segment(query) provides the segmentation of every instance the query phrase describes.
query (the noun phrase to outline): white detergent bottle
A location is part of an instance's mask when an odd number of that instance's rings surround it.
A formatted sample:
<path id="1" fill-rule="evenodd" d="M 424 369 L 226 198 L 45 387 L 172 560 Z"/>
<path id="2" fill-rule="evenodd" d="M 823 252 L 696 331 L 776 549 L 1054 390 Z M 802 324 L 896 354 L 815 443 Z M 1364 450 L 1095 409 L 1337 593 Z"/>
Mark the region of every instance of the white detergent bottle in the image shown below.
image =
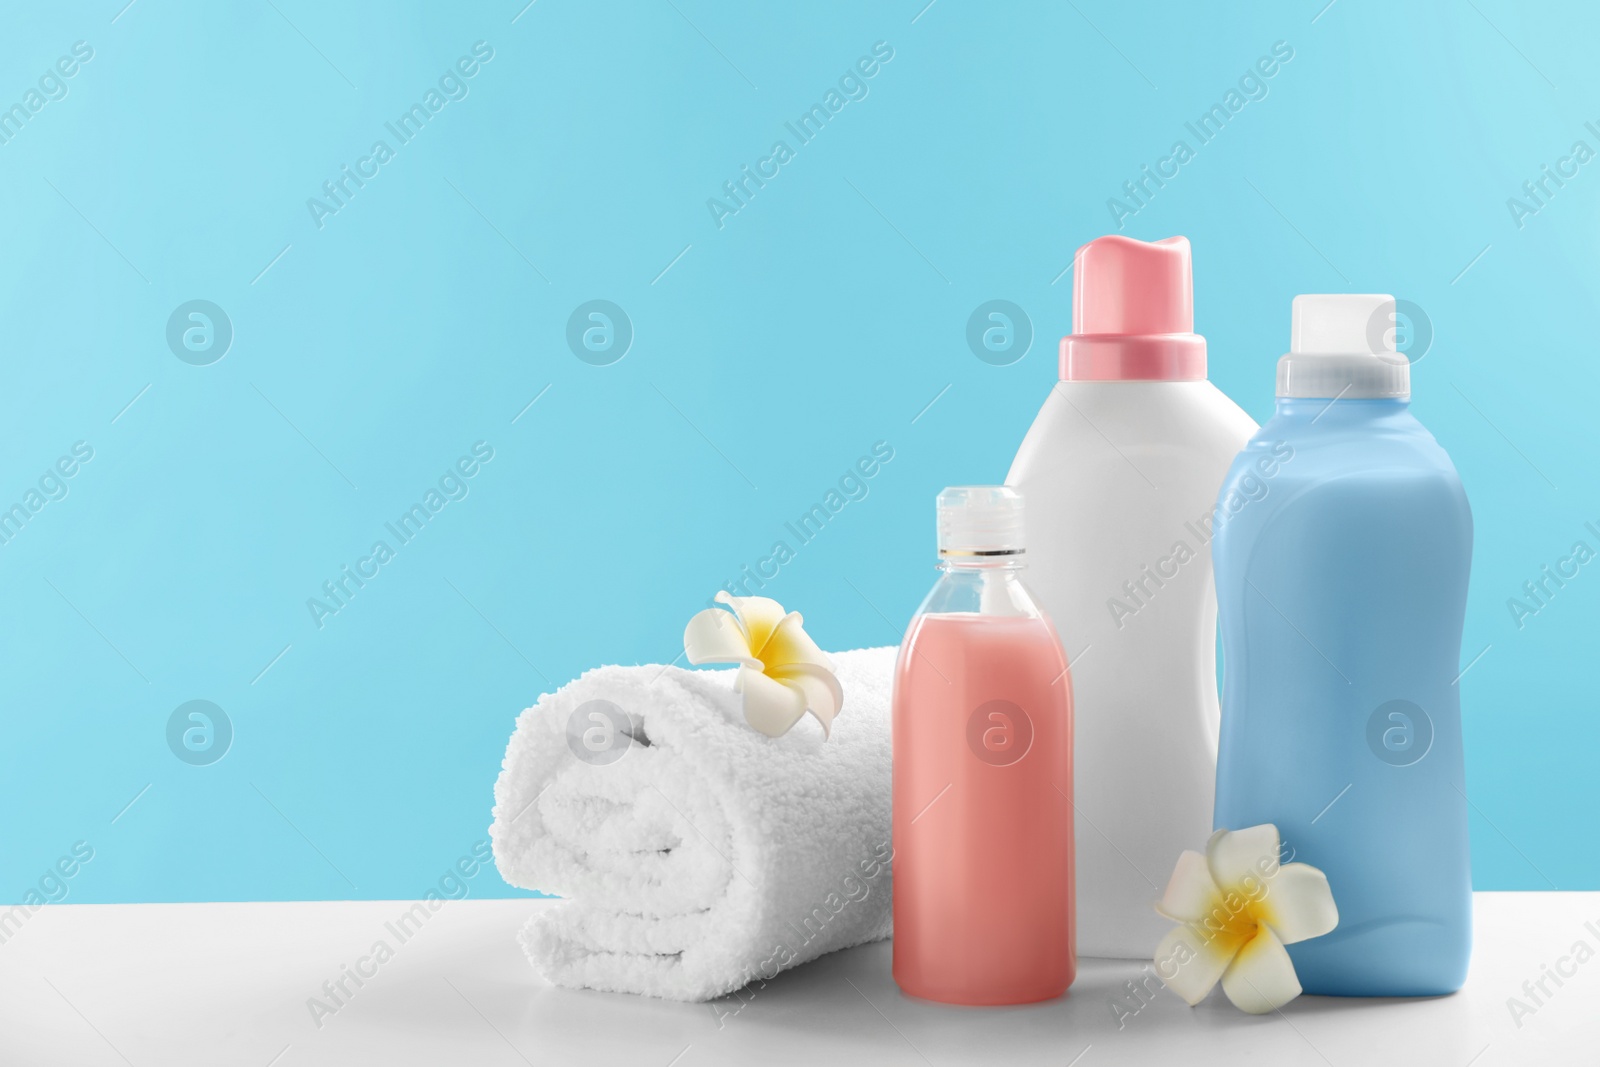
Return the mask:
<path id="1" fill-rule="evenodd" d="M 1077 932 L 1081 956 L 1149 959 L 1170 923 L 1152 910 L 1182 850 L 1201 848 L 1211 832 L 1219 717 L 1215 656 L 1216 603 L 1210 549 L 1219 489 L 1234 457 L 1257 429 L 1253 420 L 1206 379 L 1206 340 L 1194 333 L 1190 242 L 1180 235 L 1150 244 L 1113 234 L 1079 247 L 1074 262 L 1073 333 L 1060 342 L 1060 377 L 1020 447 L 1007 480 L 1029 500 L 1026 537 L 1032 559 L 1031 586 L 1046 614 L 1054 620 L 1071 667 L 1075 709 Z"/>

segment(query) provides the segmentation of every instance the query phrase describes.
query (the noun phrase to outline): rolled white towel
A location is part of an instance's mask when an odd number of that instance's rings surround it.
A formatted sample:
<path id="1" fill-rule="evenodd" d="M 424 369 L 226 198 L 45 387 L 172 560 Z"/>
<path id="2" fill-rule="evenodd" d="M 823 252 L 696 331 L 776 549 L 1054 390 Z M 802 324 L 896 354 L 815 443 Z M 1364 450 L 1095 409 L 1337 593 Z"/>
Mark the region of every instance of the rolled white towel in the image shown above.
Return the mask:
<path id="1" fill-rule="evenodd" d="M 530 921 L 520 938 L 534 966 L 553 984 L 695 1001 L 712 999 L 834 950 L 886 938 L 890 933 L 890 697 L 896 649 L 888 646 L 833 655 L 845 700 L 827 741 L 809 716 L 786 735 L 770 739 L 746 725 L 731 670 L 696 671 L 657 665 L 593 669 L 519 715 L 496 786 L 492 840 L 497 866 L 507 883 L 568 898 Z"/>

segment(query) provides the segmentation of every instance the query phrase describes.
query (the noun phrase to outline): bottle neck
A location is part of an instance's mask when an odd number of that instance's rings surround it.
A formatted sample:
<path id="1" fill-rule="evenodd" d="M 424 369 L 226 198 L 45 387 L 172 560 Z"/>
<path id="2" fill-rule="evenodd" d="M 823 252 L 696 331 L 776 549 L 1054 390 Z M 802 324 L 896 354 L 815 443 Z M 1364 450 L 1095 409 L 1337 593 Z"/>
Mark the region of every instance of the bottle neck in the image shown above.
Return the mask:
<path id="1" fill-rule="evenodd" d="M 946 555 L 941 553 L 937 561 L 938 568 L 945 573 L 999 572 L 1012 572 L 1019 571 L 1026 566 L 1026 555 L 1021 552 L 1003 555 Z"/>
<path id="2" fill-rule="evenodd" d="M 1275 413 L 1282 417 L 1336 424 L 1361 422 L 1406 413 L 1410 406 L 1409 398 L 1338 399 L 1330 398 L 1299 398 L 1277 397 Z"/>

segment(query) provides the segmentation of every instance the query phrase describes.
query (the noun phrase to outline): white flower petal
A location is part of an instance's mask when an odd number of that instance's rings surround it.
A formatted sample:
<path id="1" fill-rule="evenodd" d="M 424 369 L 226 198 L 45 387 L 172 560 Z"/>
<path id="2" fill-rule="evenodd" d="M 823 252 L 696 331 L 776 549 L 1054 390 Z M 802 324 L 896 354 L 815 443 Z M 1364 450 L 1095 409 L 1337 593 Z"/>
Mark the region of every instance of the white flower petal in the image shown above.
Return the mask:
<path id="1" fill-rule="evenodd" d="M 684 631 L 684 647 L 688 662 L 694 665 L 713 663 L 737 663 L 758 669 L 761 663 L 752 656 L 744 631 L 737 620 L 730 612 L 714 608 L 701 611 L 692 617 Z"/>
<path id="2" fill-rule="evenodd" d="M 826 736 L 831 733 L 831 724 L 841 708 L 843 696 L 842 688 L 832 672 L 816 666 L 807 664 L 795 664 L 785 667 L 768 668 L 768 675 L 783 683 L 799 689 L 805 698 L 808 709 L 814 714 L 822 725 Z"/>
<path id="3" fill-rule="evenodd" d="M 1293 863 L 1281 866 L 1276 875 L 1267 881 L 1267 894 L 1254 908 L 1259 920 L 1268 924 L 1284 944 L 1291 944 L 1328 933 L 1338 925 L 1339 916 L 1326 876 L 1321 870 L 1304 863 Z"/>
<path id="4" fill-rule="evenodd" d="M 1153 961 L 1156 972 L 1165 985 L 1192 1006 L 1204 999 L 1225 972 L 1238 946 L 1236 942 L 1227 942 L 1221 939 L 1209 939 L 1201 932 L 1185 924 L 1172 929 L 1157 946 Z"/>
<path id="5" fill-rule="evenodd" d="M 769 677 L 756 669 L 741 667 L 736 677 L 735 687 L 742 694 L 744 715 L 751 726 L 770 737 L 777 737 L 787 732 L 806 712 L 806 695 L 797 687 Z"/>
<path id="6" fill-rule="evenodd" d="M 1206 852 L 1209 869 L 1217 885 L 1224 891 L 1258 888 L 1277 872 L 1280 862 L 1280 840 L 1277 828 L 1272 824 L 1263 824 L 1235 831 L 1219 830 L 1208 840 Z M 1253 891 L 1247 895 L 1260 895 Z"/>
<path id="7" fill-rule="evenodd" d="M 784 609 L 776 600 L 764 597 L 735 597 L 725 591 L 719 591 L 714 598 L 717 602 L 728 605 L 737 617 L 739 624 L 744 631 L 750 654 L 759 657 L 772 634 L 785 619 Z"/>
<path id="8" fill-rule="evenodd" d="M 1162 898 L 1155 908 L 1159 913 L 1177 922 L 1187 923 L 1198 922 L 1222 905 L 1222 896 L 1211 874 L 1204 854 L 1187 849 L 1180 856 Z"/>
<path id="9" fill-rule="evenodd" d="M 1293 964 L 1283 944 L 1269 927 L 1263 926 L 1240 950 L 1221 978 L 1224 991 L 1232 1003 L 1241 1010 L 1253 1014 L 1263 1014 L 1290 1002 L 1302 992 Z"/>

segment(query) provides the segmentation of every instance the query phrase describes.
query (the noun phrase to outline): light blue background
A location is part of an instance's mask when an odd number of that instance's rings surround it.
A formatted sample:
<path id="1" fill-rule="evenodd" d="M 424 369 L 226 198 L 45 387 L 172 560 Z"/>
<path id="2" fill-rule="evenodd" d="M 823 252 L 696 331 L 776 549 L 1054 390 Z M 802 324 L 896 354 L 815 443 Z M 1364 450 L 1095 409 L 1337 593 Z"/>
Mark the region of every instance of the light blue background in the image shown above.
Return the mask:
<path id="1" fill-rule="evenodd" d="M 930 580 L 932 496 L 945 483 L 998 480 L 1056 374 L 1054 341 L 1069 329 L 1072 250 L 1112 226 L 1106 200 L 1158 158 L 1278 40 L 1295 56 L 1123 231 L 1145 239 L 1183 232 L 1195 242 L 1198 329 L 1210 339 L 1212 379 L 1258 419 L 1266 417 L 1295 292 L 1390 290 L 1424 308 L 1437 336 L 1414 376 L 1417 412 L 1455 458 L 1475 509 L 1478 539 L 1462 665 L 1489 646 L 1462 680 L 1476 886 L 1485 889 L 1600 888 L 1594 659 L 1600 564 L 1591 564 L 1519 631 L 1505 603 L 1600 520 L 1595 438 L 1598 161 L 1587 165 L 1519 230 L 1505 202 L 1600 120 L 1595 12 L 1577 2 L 1534 10 L 1502 0 L 1410 5 L 1348 0 L 1161 10 L 1108 3 L 729 5 L 700 0 L 393 5 L 107 2 L 7 6 L 0 38 L 0 105 L 9 106 L 80 39 L 95 55 L 0 151 L 1 508 L 17 500 L 80 439 L 95 455 L 0 553 L 0 675 L 4 681 L 0 894 L 17 901 L 79 839 L 96 852 L 69 883 L 71 901 L 417 897 L 486 833 L 493 781 L 517 710 L 591 665 L 673 659 L 685 621 L 881 440 L 895 458 L 768 587 L 831 649 L 892 642 Z M 478 440 L 495 455 L 428 527 L 319 630 L 305 605 Z M 721 230 L 705 204 L 880 40 L 895 52 L 853 101 Z M 481 39 L 495 57 L 320 230 L 305 205 Z M 967 315 L 989 299 L 1015 300 L 1033 318 L 1034 347 L 1009 367 L 982 363 L 964 342 Z M 579 361 L 564 341 L 569 313 L 597 297 L 623 306 L 637 334 L 625 359 L 604 368 Z M 192 698 L 225 708 L 236 735 L 220 763 L 189 767 L 166 747 L 167 717 Z M 165 344 L 168 315 L 193 298 L 224 307 L 236 336 L 212 366 L 182 363 Z M 472 893 L 511 893 L 489 869 Z"/>

